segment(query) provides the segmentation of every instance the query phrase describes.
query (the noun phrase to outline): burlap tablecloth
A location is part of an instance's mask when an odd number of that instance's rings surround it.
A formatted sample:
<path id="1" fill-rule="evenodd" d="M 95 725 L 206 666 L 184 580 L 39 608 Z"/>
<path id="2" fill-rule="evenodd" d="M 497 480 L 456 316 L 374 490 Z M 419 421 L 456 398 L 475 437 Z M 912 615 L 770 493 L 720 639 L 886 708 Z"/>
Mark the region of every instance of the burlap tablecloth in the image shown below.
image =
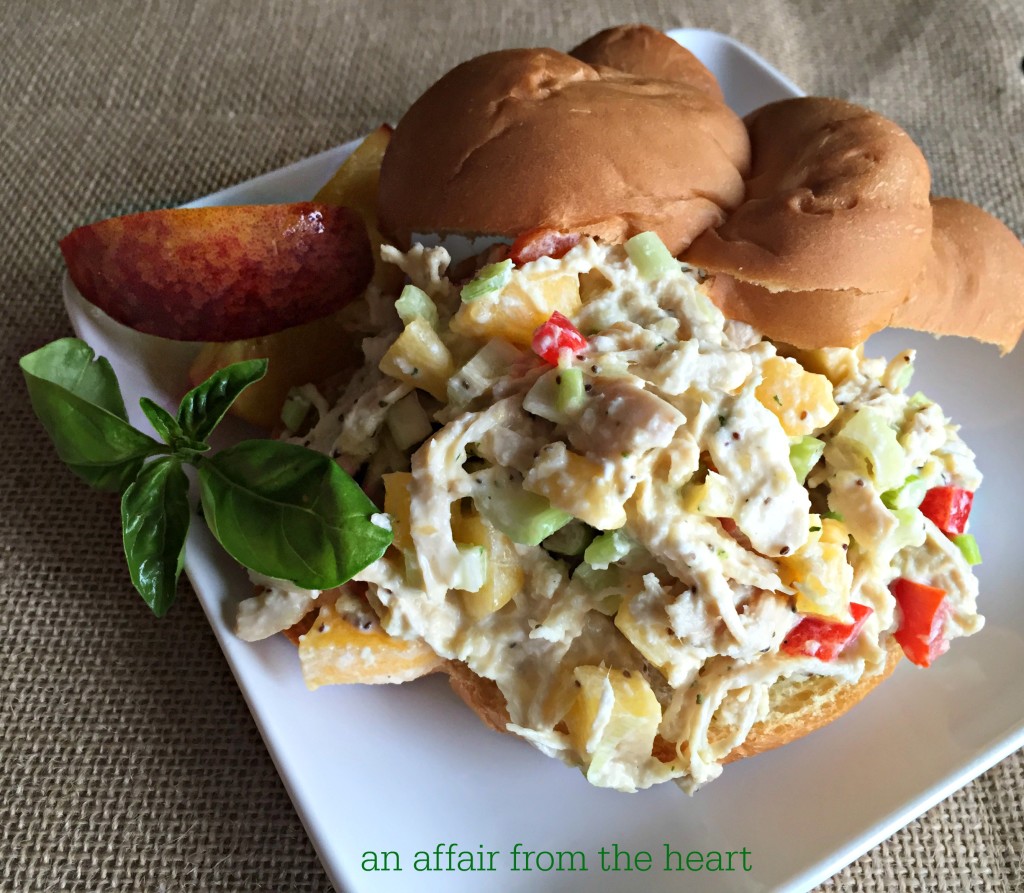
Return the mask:
<path id="1" fill-rule="evenodd" d="M 920 143 L 933 166 L 935 189 L 975 201 L 1024 232 L 1024 4 L 1019 0 L 829 4 L 780 0 L 728 5 L 720 0 L 636 0 L 425 3 L 341 0 L 62 3 L 58 0 L 8 0 L 0 6 L 0 173 L 3 234 L 0 301 L 3 486 L 0 490 L 0 767 L 0 886 L 5 890 L 329 890 L 329 886 L 188 584 L 167 620 L 156 621 L 131 590 L 120 549 L 117 501 L 88 491 L 59 464 L 29 409 L 15 359 L 69 330 L 60 301 L 58 238 L 79 223 L 120 213 L 177 204 L 355 137 L 398 115 L 423 88 L 456 62 L 485 50 L 518 45 L 570 46 L 599 27 L 630 20 L 714 28 L 746 42 L 810 92 L 846 97 L 871 106 L 901 122 Z M 835 876 L 823 889 L 1024 890 L 1024 757 L 1018 752 Z"/>

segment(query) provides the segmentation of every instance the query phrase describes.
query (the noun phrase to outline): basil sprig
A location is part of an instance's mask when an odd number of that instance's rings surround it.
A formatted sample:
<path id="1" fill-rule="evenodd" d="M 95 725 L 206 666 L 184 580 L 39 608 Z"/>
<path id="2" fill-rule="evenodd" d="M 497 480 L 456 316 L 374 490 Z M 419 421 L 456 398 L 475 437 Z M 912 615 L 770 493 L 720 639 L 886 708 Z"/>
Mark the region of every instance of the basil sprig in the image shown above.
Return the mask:
<path id="1" fill-rule="evenodd" d="M 59 456 L 78 476 L 99 490 L 122 491 L 137 477 L 145 459 L 165 450 L 160 443 L 131 426 L 114 372 L 106 358 L 94 358 L 94 352 L 81 340 L 68 338 L 56 341 L 20 359 L 33 408 L 53 441 Z"/>
<path id="2" fill-rule="evenodd" d="M 229 365 L 187 393 L 175 415 L 145 397 L 139 403 L 163 443 L 135 429 L 128 421 L 120 389 L 111 365 L 80 339 L 58 340 L 20 359 L 33 407 L 66 464 L 94 488 L 122 492 L 121 512 L 125 553 L 133 584 L 157 616 L 163 616 L 174 601 L 192 511 L 185 463 L 198 470 L 200 503 L 211 531 L 227 552 L 241 564 L 264 575 L 293 582 L 302 588 L 325 589 L 340 585 L 381 556 L 393 538 L 390 531 L 371 522 L 377 509 L 356 483 L 329 457 L 297 445 L 271 440 L 249 440 L 209 456 L 208 438 L 239 394 L 266 374 L 267 360 L 250 360 Z"/>
<path id="3" fill-rule="evenodd" d="M 378 511 L 361 489 L 337 464 L 321 454 L 297 445 L 273 441 L 251 440 L 219 452 L 199 466 L 199 485 L 206 521 L 216 537 L 241 564 L 267 576 L 280 576 L 278 568 L 289 567 L 289 579 L 307 589 L 324 589 L 323 580 L 344 581 L 380 557 L 392 539 L 391 532 L 372 523 L 369 518 Z"/>
<path id="4" fill-rule="evenodd" d="M 124 548 L 133 584 L 156 615 L 162 617 L 173 603 L 178 578 L 182 568 L 186 538 L 191 516 L 191 508 L 188 496 L 189 484 L 178 456 L 164 456 L 144 466 L 136 479 L 123 493 L 121 508 Z"/>

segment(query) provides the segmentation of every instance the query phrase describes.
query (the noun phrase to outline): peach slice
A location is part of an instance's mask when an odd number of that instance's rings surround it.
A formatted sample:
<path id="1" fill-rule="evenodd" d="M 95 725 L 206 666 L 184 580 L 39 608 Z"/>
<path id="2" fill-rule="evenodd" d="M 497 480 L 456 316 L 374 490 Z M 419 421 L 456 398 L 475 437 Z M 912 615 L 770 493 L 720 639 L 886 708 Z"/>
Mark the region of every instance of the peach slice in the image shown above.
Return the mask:
<path id="1" fill-rule="evenodd" d="M 305 202 L 280 205 L 260 205 L 158 210 L 104 220 L 72 231 L 59 243 L 72 280 L 84 297 L 116 320 L 136 330 L 176 340 L 223 341 L 263 336 L 331 314 L 361 294 L 373 272 L 373 258 L 362 217 L 348 208 Z"/>
<path id="2" fill-rule="evenodd" d="M 381 165 L 394 129 L 386 123 L 379 126 L 369 134 L 342 164 L 331 178 L 315 195 L 314 201 L 326 204 L 347 206 L 359 212 L 365 222 L 374 257 L 374 271 L 373 282 L 384 292 L 399 291 L 405 276 L 399 269 L 383 262 L 380 256 L 380 248 L 382 241 L 377 218 L 377 200 Z"/>
<path id="3" fill-rule="evenodd" d="M 357 210 L 368 225 L 377 225 L 377 196 L 381 164 L 394 128 L 387 124 L 382 124 L 365 138 L 346 159 L 331 178 L 316 194 L 313 201 L 331 205 L 343 205 Z"/>
<path id="4" fill-rule="evenodd" d="M 218 370 L 234 362 L 257 358 L 267 358 L 268 366 L 265 377 L 246 389 L 231 406 L 228 412 L 252 424 L 271 430 L 280 425 L 281 408 L 291 388 L 308 382 L 319 383 L 339 373 L 355 370 L 362 356 L 359 346 L 360 338 L 345 321 L 343 312 L 267 336 L 230 342 L 210 343 L 204 346 L 193 362 L 188 374 L 190 386 L 196 386 Z"/>

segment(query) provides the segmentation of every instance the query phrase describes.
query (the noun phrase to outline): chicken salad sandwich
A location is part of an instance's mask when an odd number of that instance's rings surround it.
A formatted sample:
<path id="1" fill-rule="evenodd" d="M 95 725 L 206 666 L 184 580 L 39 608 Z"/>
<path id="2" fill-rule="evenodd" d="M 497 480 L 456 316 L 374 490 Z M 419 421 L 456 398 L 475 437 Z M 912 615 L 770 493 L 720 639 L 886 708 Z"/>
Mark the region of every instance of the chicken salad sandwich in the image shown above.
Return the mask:
<path id="1" fill-rule="evenodd" d="M 397 126 L 375 133 L 316 198 L 357 208 L 375 254 L 329 331 L 341 371 L 292 388 L 280 414 L 279 438 L 351 476 L 374 504 L 358 510 L 376 545 L 333 586 L 247 562 L 258 592 L 238 606 L 236 632 L 249 641 L 284 632 L 296 643 L 307 684 L 398 683 L 439 671 L 485 723 L 581 770 L 594 785 L 632 792 L 670 779 L 689 792 L 719 776 L 725 763 L 795 740 L 844 713 L 891 672 L 902 655 L 923 668 L 983 625 L 973 567 L 981 558 L 967 521 L 981 478 L 972 453 L 937 403 L 913 388 L 914 351 L 883 359 L 866 355 L 864 339 L 887 324 L 971 336 L 1012 349 L 1024 324 L 1024 248 L 1003 225 L 969 204 L 931 197 L 927 164 L 907 134 L 882 116 L 840 100 L 807 98 L 774 103 L 741 120 L 726 106 L 714 77 L 682 47 L 652 28 L 627 26 L 600 33 L 568 54 L 546 49 L 493 52 L 459 66 L 426 91 Z M 197 360 L 198 382 L 228 354 L 215 344 Z M 456 258 L 450 236 L 485 240 Z M 205 488 L 204 509 L 218 539 L 218 513 Z"/>

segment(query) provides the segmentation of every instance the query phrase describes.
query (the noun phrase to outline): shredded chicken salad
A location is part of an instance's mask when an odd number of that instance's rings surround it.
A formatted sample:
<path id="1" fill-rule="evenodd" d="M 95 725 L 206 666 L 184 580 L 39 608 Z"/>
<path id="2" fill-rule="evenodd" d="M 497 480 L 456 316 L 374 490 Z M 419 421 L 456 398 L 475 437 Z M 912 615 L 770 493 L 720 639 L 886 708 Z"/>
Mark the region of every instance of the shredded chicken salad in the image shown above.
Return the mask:
<path id="1" fill-rule="evenodd" d="M 671 778 L 689 791 L 720 774 L 722 761 L 768 713 L 769 689 L 780 681 L 827 675 L 849 683 L 884 669 L 889 639 L 903 629 L 904 651 L 936 656 L 955 638 L 980 629 L 970 551 L 925 502 L 936 493 L 973 493 L 981 479 L 970 453 L 936 403 L 909 389 L 913 351 L 884 362 L 850 349 L 798 351 L 771 343 L 745 324 L 727 320 L 702 292 L 702 273 L 678 262 L 653 266 L 634 245 L 607 245 L 585 238 L 560 258 L 486 263 L 459 281 L 444 247 L 382 248 L 383 258 L 403 270 L 409 283 L 398 299 L 372 289 L 353 318 L 364 331 L 362 368 L 335 396 L 307 385 L 298 396 L 307 420 L 285 435 L 334 457 L 385 510 L 374 521 L 393 530 L 394 545 L 356 578 L 364 585 L 320 594 L 262 578 L 262 593 L 241 605 L 237 626 L 243 638 L 258 639 L 291 626 L 318 608 L 322 618 L 367 617 L 386 634 L 494 682 L 507 702 L 510 730 L 544 752 L 581 768 L 591 783 L 630 792 Z M 923 620 L 898 597 L 900 583 L 943 593 Z"/>

